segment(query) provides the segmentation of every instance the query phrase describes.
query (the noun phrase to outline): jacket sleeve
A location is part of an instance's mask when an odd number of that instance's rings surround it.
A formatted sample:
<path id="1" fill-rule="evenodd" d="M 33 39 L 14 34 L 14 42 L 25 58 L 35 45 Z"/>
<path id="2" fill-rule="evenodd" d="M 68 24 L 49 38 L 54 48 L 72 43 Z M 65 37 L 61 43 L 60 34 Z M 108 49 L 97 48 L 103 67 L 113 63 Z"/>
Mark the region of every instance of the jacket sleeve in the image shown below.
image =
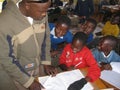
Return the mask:
<path id="1" fill-rule="evenodd" d="M 46 16 L 46 28 L 45 35 L 42 46 L 41 51 L 42 52 L 41 55 L 42 53 L 41 58 L 42 59 L 41 64 L 50 65 L 51 65 L 51 61 L 50 50 L 51 46 L 50 35 L 50 30 L 48 24 L 48 20 L 47 22 L 48 18 Z"/>
<path id="2" fill-rule="evenodd" d="M 90 51 L 87 55 L 86 53 L 86 60 L 88 67 L 89 67 L 87 76 L 91 78 L 91 82 L 92 82 L 99 78 L 100 76 L 100 69 L 98 65 L 91 52 Z"/>
<path id="3" fill-rule="evenodd" d="M 9 45 L 7 41 L 6 36 L 4 34 L 0 33 L 0 51 L 2 51 L 0 54 L 0 63 L 4 69 L 5 71 L 6 72 L 7 72 L 9 76 L 11 76 L 12 79 L 17 81 L 23 85 L 24 87 L 28 88 L 33 82 L 34 81 L 34 77 L 31 77 L 22 72 L 17 66 L 17 65 L 13 63 L 12 59 L 9 55 Z"/>

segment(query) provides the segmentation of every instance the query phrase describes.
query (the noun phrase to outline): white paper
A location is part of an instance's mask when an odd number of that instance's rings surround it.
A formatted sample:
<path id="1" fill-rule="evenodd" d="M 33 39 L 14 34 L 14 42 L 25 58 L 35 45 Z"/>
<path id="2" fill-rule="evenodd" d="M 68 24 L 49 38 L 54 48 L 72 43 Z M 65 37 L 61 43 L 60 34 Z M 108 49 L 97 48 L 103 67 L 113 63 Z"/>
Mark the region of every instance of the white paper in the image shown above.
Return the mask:
<path id="1" fill-rule="evenodd" d="M 114 71 L 118 73 L 120 73 L 120 62 L 111 62 L 110 64 L 112 68 L 112 71 Z"/>
<path id="2" fill-rule="evenodd" d="M 80 71 L 81 70 L 74 70 L 70 71 L 57 74 L 55 77 L 48 76 L 50 77 L 47 76 L 45 77 L 39 77 L 39 80 L 42 85 L 47 89 L 45 90 L 67 90 L 68 86 L 72 83 L 78 80 L 79 80 L 84 77 Z M 91 84 L 89 83 L 88 83 L 80 90 L 93 90 L 93 88 Z"/>
<path id="3" fill-rule="evenodd" d="M 101 74 L 100 78 L 112 85 L 120 89 L 120 73 L 118 73 L 114 71 L 107 70 L 103 70 L 101 73 Z"/>

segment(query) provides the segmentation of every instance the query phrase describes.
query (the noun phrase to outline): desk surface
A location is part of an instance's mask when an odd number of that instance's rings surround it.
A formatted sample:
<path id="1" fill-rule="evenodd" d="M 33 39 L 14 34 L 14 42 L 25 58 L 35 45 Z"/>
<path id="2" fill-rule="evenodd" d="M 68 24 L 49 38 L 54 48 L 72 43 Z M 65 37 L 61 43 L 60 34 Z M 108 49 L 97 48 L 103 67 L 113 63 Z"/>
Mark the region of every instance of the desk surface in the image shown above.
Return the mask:
<path id="1" fill-rule="evenodd" d="M 91 83 L 93 85 L 94 89 L 95 90 L 97 90 L 109 88 L 114 88 L 114 90 L 120 90 L 118 89 L 106 82 L 100 79 L 97 79 L 95 82 Z M 87 73 L 87 69 L 89 68 L 82 68 L 84 69 L 80 69 L 83 74 L 86 75 Z"/>
<path id="2" fill-rule="evenodd" d="M 112 88 L 115 90 L 120 90 L 115 87 L 104 81 L 100 79 L 97 79 L 97 80 L 91 83 L 94 88 L 94 90 L 99 90 L 103 89 Z M 88 74 L 87 73 L 88 68 L 83 68 L 79 70 L 84 74 L 82 75 L 84 75 Z M 38 82 L 38 77 L 36 79 Z"/>

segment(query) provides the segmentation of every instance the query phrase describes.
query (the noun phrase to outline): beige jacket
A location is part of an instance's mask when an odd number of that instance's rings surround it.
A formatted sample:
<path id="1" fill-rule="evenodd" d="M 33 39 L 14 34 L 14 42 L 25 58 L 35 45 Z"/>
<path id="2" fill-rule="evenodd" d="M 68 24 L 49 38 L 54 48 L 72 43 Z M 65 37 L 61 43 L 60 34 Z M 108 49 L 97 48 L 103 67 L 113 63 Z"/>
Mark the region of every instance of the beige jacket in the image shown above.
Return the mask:
<path id="1" fill-rule="evenodd" d="M 30 25 L 28 21 L 26 19 L 21 13 L 18 9 L 16 5 L 11 1 L 9 1 L 7 5 L 5 10 L 0 15 L 0 63 L 5 71 L 15 80 L 22 84 L 23 85 L 27 88 L 30 86 L 34 79 L 34 78 L 31 74 L 31 76 L 26 75 L 24 72 L 23 73 L 20 69 L 14 62 L 13 64 L 13 57 L 10 56 L 10 52 L 11 52 L 10 48 L 11 48 L 10 44 L 11 42 L 13 51 L 11 55 L 12 55 L 16 58 L 14 60 L 20 61 L 19 62 L 23 69 L 27 72 L 35 69 L 41 65 L 42 64 L 50 65 L 51 64 L 50 51 L 50 36 L 49 31 L 50 31 L 48 27 L 47 17 L 44 18 L 40 21 L 34 21 L 34 25 Z M 7 36 L 11 36 L 11 40 L 9 40 L 8 41 Z M 43 57 L 41 61 L 41 59 L 40 57 L 42 55 Z M 45 35 L 47 37 L 44 39 Z M 43 44 L 44 41 L 45 39 L 45 43 Z M 43 45 L 43 47 L 42 48 L 42 43 Z M 40 51 L 43 50 L 43 52 Z M 44 53 L 46 54 L 44 55 L 41 54 L 45 54 Z M 2 78 L 1 76 L 0 78 Z"/>

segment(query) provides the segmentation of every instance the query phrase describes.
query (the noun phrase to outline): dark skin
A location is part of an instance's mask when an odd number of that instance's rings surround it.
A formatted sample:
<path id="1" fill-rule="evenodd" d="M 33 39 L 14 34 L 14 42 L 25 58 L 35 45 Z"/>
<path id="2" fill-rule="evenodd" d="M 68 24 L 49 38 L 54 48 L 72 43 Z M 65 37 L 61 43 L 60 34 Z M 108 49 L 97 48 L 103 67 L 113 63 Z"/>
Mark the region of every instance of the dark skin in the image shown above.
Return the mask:
<path id="1" fill-rule="evenodd" d="M 66 23 L 60 23 L 62 24 L 57 23 L 55 26 L 55 36 L 59 38 L 60 37 L 64 36 L 68 30 L 68 25 L 64 24 Z M 59 53 L 59 50 L 51 50 L 51 57 L 53 57 Z M 62 43 L 58 45 L 59 49 L 63 49 L 66 44 L 67 43 Z"/>
<path id="2" fill-rule="evenodd" d="M 83 42 L 77 39 L 73 40 L 71 47 L 73 51 L 73 53 L 78 53 L 80 50 L 81 52 L 81 50 L 84 46 Z M 73 66 L 67 67 L 65 64 L 61 64 L 60 67 L 62 70 L 67 71 L 75 69 L 75 66 Z M 88 82 L 89 80 L 90 82 L 91 78 L 86 76 L 85 78 Z"/>
<path id="3" fill-rule="evenodd" d="M 63 24 L 56 24 L 55 29 L 55 36 L 57 37 L 61 37 L 65 35 L 68 29 L 68 26 L 66 24 L 62 23 Z"/>
<path id="4" fill-rule="evenodd" d="M 42 3 L 28 2 L 26 2 L 30 0 L 22 0 L 19 4 L 19 8 L 21 12 L 24 16 L 33 18 L 35 20 L 40 20 L 46 16 L 47 12 L 48 9 L 51 3 L 51 1 L 49 0 L 46 2 Z M 51 74 L 54 76 L 57 72 L 55 68 L 49 65 L 44 65 L 45 72 L 50 75 Z M 37 81 L 33 80 L 35 81 L 30 85 L 29 90 L 41 90 L 41 84 Z"/>
<path id="5" fill-rule="evenodd" d="M 95 27 L 96 26 L 92 23 L 88 21 L 86 21 L 86 23 L 82 25 L 81 26 L 81 30 L 79 31 L 81 31 L 88 35 L 94 31 Z"/>
<path id="6" fill-rule="evenodd" d="M 111 24 L 116 25 L 114 24 L 119 24 L 120 22 L 120 16 L 115 16 L 117 17 L 112 17 L 111 20 Z"/>
<path id="7" fill-rule="evenodd" d="M 113 45 L 114 43 L 110 40 L 105 40 L 101 42 L 100 42 L 99 46 L 99 50 L 102 51 L 105 55 L 105 56 L 109 55 L 111 50 L 113 50 Z M 110 64 L 108 63 L 101 62 L 100 64 L 101 66 L 101 70 L 112 70 L 112 68 Z"/>

